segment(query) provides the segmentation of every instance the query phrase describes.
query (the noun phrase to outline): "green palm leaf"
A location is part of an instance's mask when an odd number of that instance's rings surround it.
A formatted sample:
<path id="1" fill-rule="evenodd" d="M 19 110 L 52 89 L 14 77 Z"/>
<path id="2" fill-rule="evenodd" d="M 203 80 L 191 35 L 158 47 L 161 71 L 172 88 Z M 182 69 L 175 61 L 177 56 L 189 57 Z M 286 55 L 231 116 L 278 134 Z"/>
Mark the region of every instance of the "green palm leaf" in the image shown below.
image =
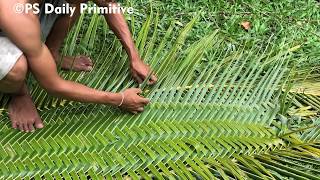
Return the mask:
<path id="1" fill-rule="evenodd" d="M 154 87 L 144 87 L 144 95 L 153 102 L 147 107 L 144 113 L 135 116 L 114 108 L 98 105 L 87 105 L 50 97 L 39 86 L 34 87 L 32 94 L 41 112 L 41 116 L 46 123 L 46 128 L 31 134 L 25 134 L 11 130 L 8 118 L 3 116 L 0 121 L 0 179 L 32 178 L 37 179 L 109 179 L 113 178 L 156 179 L 209 179 L 220 178 L 243 179 L 247 178 L 268 179 L 285 177 L 318 179 L 319 161 L 312 156 L 319 156 L 318 150 L 312 145 L 308 144 L 297 148 L 300 141 L 309 139 L 313 141 L 318 135 L 317 129 L 302 137 L 290 136 L 279 137 L 271 125 L 279 108 L 277 93 L 280 89 L 283 76 L 288 71 L 287 65 L 290 54 L 283 44 L 282 50 L 275 49 L 271 43 L 266 47 L 252 48 L 249 52 L 240 47 L 236 49 L 225 47 L 223 36 L 218 30 L 214 31 L 188 47 L 184 46 L 188 34 L 196 22 L 196 17 L 180 31 L 176 39 L 172 24 L 162 38 L 157 37 L 157 27 L 160 20 L 158 15 L 151 14 L 147 19 L 137 37 L 139 51 L 155 70 L 160 80 Z M 95 51 L 100 52 L 91 54 L 96 63 L 95 71 L 86 74 L 61 72 L 62 76 L 98 89 L 116 92 L 136 85 L 131 79 L 128 69 L 127 58 L 118 41 L 114 39 L 111 44 L 104 45 L 98 50 L 91 50 L 99 33 L 106 38 L 107 32 L 104 20 L 95 14 L 91 19 L 88 30 L 83 32 L 78 24 L 69 37 L 64 52 L 73 55 Z M 205 68 L 196 75 L 194 73 L 204 60 L 207 61 Z M 84 34 L 79 47 L 75 46 L 80 33 Z M 151 39 L 147 44 L 148 33 L 153 29 Z M 305 168 L 295 162 L 310 165 Z M 1 101 L 4 105 L 8 101 L 1 97 Z M 79 24 L 84 19 L 82 15 Z"/>

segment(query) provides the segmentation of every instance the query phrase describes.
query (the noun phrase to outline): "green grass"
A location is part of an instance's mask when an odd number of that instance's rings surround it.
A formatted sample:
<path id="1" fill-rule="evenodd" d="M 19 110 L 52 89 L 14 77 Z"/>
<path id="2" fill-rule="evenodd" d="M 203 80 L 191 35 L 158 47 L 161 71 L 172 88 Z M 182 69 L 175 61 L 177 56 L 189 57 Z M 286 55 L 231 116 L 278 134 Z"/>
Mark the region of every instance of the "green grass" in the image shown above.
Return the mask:
<path id="1" fill-rule="evenodd" d="M 294 73 L 298 73 L 297 80 L 303 80 L 307 75 L 307 78 L 319 80 L 320 34 L 319 28 L 320 26 L 320 13 L 319 11 L 320 3 L 314 0 L 302 1 L 270 1 L 266 0 L 262 1 L 219 1 L 202 0 L 204 1 L 191 2 L 187 0 L 175 1 L 144 1 L 132 0 L 123 4 L 134 7 L 135 11 L 134 15 L 128 15 L 127 17 L 129 24 L 138 29 L 151 11 L 157 9 L 160 15 L 159 25 L 158 23 L 159 37 L 169 27 L 171 22 L 175 21 L 174 31 L 182 27 L 192 19 L 197 14 L 201 15 L 188 37 L 185 43 L 186 47 L 215 29 L 220 29 L 224 34 L 226 38 L 226 44 L 231 47 L 246 46 L 245 49 L 250 49 L 255 46 L 266 45 L 269 38 L 272 38 L 272 43 L 281 46 L 279 43 L 285 41 L 292 46 L 301 46 L 295 54 L 296 57 L 304 57 L 304 61 L 299 58 L 301 62 L 296 62 L 294 58 L 292 60 L 292 66 L 298 66 Z M 98 42 L 92 49 L 86 49 L 86 54 L 93 54 L 98 53 L 103 40 L 101 32 L 96 38 Z M 245 31 L 239 24 L 244 21 L 251 21 L 252 27 L 249 31 Z M 112 38 L 108 38 L 105 42 L 111 43 Z M 85 30 L 88 26 L 84 23 L 82 29 Z M 113 32 L 108 32 L 108 36 L 113 36 Z M 133 32 L 136 38 L 138 32 Z"/>

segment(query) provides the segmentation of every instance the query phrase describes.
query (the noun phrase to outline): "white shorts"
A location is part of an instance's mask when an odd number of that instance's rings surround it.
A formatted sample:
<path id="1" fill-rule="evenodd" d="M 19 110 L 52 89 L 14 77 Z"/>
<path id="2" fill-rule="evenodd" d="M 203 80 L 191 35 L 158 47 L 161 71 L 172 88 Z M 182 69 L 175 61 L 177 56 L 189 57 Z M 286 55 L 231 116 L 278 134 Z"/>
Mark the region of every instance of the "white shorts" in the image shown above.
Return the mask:
<path id="1" fill-rule="evenodd" d="M 0 80 L 2 80 L 10 71 L 12 69 L 19 58 L 23 53 L 20 49 L 7 38 L 5 37 L 0 37 Z"/>
<path id="2" fill-rule="evenodd" d="M 7 38 L 3 32 L 0 32 L 0 80 L 2 80 L 10 71 L 12 69 L 19 58 L 23 53 L 20 49 Z M 39 17 L 40 21 L 42 35 L 41 33 L 41 38 L 44 42 L 45 40 L 49 34 L 56 20 L 59 16 L 58 14 L 46 14 L 45 15 L 44 10 L 42 5 Z M 67 2 L 64 0 L 47 0 L 43 1 L 46 3 L 50 3 L 56 7 L 62 7 L 62 5 Z"/>

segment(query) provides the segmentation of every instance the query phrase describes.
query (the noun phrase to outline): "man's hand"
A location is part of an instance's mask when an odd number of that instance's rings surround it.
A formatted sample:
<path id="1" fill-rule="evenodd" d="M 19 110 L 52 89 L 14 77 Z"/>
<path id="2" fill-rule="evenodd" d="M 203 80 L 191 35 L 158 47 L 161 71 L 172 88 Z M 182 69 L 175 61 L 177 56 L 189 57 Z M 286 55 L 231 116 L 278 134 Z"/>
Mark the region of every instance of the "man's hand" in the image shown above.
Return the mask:
<path id="1" fill-rule="evenodd" d="M 136 114 L 139 112 L 145 111 L 144 110 L 144 106 L 146 106 L 149 102 L 149 100 L 140 96 L 139 94 L 142 92 L 140 89 L 134 88 L 130 88 L 132 89 L 128 89 L 123 92 L 123 96 L 124 96 L 123 102 L 121 106 L 121 108 L 133 113 Z"/>
<path id="2" fill-rule="evenodd" d="M 150 67 L 146 64 L 140 59 L 136 60 L 131 60 L 131 72 L 134 79 L 140 84 L 146 79 L 151 71 Z M 153 74 L 152 74 L 148 82 L 149 85 L 152 85 L 156 83 L 157 81 L 157 77 Z"/>
<path id="3" fill-rule="evenodd" d="M 109 13 L 105 15 L 105 17 L 107 22 L 112 31 L 113 31 L 121 42 L 127 53 L 131 63 L 131 70 L 133 78 L 140 84 L 141 83 L 148 77 L 150 71 L 150 67 L 143 62 L 139 57 L 139 53 L 136 48 L 130 31 L 127 24 L 125 19 L 122 13 Z M 118 6 L 118 5 L 115 0 L 93 0 L 98 6 L 103 7 Z M 156 83 L 157 79 L 155 75 L 153 74 L 150 79 L 148 83 L 149 85 Z"/>

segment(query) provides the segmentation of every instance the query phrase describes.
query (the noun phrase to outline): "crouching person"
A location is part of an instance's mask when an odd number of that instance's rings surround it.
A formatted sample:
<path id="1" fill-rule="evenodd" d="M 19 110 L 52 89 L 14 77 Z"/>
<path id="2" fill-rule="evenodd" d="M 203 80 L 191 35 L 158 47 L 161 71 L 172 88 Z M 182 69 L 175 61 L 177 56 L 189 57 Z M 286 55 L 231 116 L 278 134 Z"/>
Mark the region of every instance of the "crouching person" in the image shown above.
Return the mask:
<path id="1" fill-rule="evenodd" d="M 24 0 L 16 0 L 4 1 L 0 1 L 0 92 L 7 93 L 13 97 L 9 104 L 9 116 L 11 120 L 13 128 L 18 129 L 24 132 L 31 132 L 38 128 L 43 128 L 44 124 L 39 115 L 30 95 L 25 81 L 27 73 L 31 72 L 34 76 L 39 84 L 50 94 L 70 100 L 88 103 L 104 104 L 118 106 L 130 112 L 135 113 L 144 111 L 144 106 L 148 104 L 149 100 L 140 96 L 141 89 L 131 88 L 119 93 L 114 93 L 96 90 L 74 82 L 65 80 L 58 75 L 56 65 L 60 58 L 59 49 L 70 28 L 79 16 L 79 5 L 84 1 L 74 0 L 67 1 L 77 9 L 75 14 L 71 17 L 68 15 L 48 15 L 42 12 L 38 15 L 32 12 L 18 13 L 14 11 L 16 4 L 37 3 L 41 4 L 46 3 L 51 3 L 56 6 L 62 5 L 66 1 L 62 0 Z M 122 14 L 107 14 L 105 17 L 109 25 L 121 41 L 128 55 L 130 62 L 132 75 L 134 79 L 140 83 L 149 76 L 150 68 L 140 58 L 138 52 L 135 47 L 128 27 Z M 88 71 L 92 70 L 92 63 L 89 57 L 83 56 L 76 57 L 62 57 L 62 68 L 67 69 L 73 69 L 79 71 Z M 156 83 L 156 78 L 153 74 L 149 82 L 151 84 Z M 96 3 L 103 6 L 107 5 L 106 1 L 96 1 Z M 41 42 L 44 38 L 45 42 Z"/>

